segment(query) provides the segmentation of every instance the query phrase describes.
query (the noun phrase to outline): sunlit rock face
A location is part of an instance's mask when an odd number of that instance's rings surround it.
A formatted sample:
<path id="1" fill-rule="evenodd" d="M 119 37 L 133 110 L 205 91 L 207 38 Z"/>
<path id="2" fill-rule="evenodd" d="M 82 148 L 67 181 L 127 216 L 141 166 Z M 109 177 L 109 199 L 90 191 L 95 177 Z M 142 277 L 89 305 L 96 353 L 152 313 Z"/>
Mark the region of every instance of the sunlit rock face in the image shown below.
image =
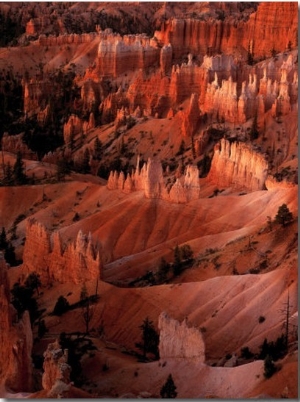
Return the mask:
<path id="1" fill-rule="evenodd" d="M 162 312 L 159 317 L 158 326 L 160 332 L 159 335 L 159 351 L 160 359 L 172 358 L 195 359 L 200 363 L 204 363 L 205 357 L 205 347 L 203 339 L 199 329 L 188 326 L 186 320 L 180 322 L 170 317 L 164 312 Z"/>
<path id="2" fill-rule="evenodd" d="M 107 183 L 107 188 L 111 190 L 119 189 L 127 193 L 135 191 L 143 191 L 146 198 L 164 199 L 164 200 L 176 203 L 185 203 L 194 199 L 198 199 L 200 190 L 199 171 L 197 167 L 192 165 L 187 166 L 183 175 L 177 178 L 169 191 L 163 177 L 163 171 L 160 161 L 149 158 L 147 164 L 146 162 L 140 170 L 139 165 L 139 157 L 135 172 L 127 175 L 126 178 L 123 172 L 111 171 Z"/>
<path id="3" fill-rule="evenodd" d="M 248 144 L 235 142 L 231 143 L 228 140 L 223 139 L 215 146 L 214 155 L 212 161 L 211 168 L 209 173 L 207 179 L 218 186 L 229 187 L 238 190 L 242 190 L 243 189 L 253 191 L 265 189 L 265 183 L 268 172 L 268 164 L 263 155 L 260 154 L 255 151 Z"/>
<path id="4" fill-rule="evenodd" d="M 62 350 L 58 342 L 56 342 L 49 344 L 44 354 L 44 361 L 43 366 L 44 372 L 42 378 L 42 385 L 45 390 L 50 391 L 54 387 L 57 382 L 62 382 L 65 384 L 70 384 L 70 377 L 71 367 L 67 364 L 68 358 L 68 350 Z"/>
<path id="5" fill-rule="evenodd" d="M 174 19 L 166 21 L 161 30 L 155 33 L 159 43 L 166 44 L 171 43 L 173 48 L 174 57 L 178 59 L 189 52 L 196 54 L 205 55 L 209 49 L 214 52 L 219 53 L 232 53 L 237 46 L 241 46 L 246 50 L 250 48 L 255 57 L 267 56 L 270 52 L 270 46 L 276 49 L 284 49 L 290 40 L 294 45 L 297 43 L 298 24 L 297 15 L 297 2 L 291 2 L 287 3 L 281 2 L 264 2 L 259 4 L 256 12 L 250 15 L 249 19 L 245 21 L 241 21 L 227 20 L 223 21 L 214 19 L 207 21 L 192 19 Z"/>
<path id="6" fill-rule="evenodd" d="M 69 282 L 78 283 L 93 279 L 100 278 L 102 265 L 98 247 L 94 246 L 90 234 L 88 237 L 79 231 L 75 242 L 63 246 L 59 233 L 54 233 L 51 237 L 44 225 L 36 221 L 28 221 L 26 236 L 26 242 L 24 247 L 23 262 L 23 272 L 27 274 L 34 271 L 39 274 L 43 283 L 48 283 L 52 281 L 57 281 L 63 283 Z"/>
<path id="7" fill-rule="evenodd" d="M 7 266 L 1 252 L 0 254 L 0 320 L 1 324 L 0 339 L 0 381 L 4 383 L 7 388 L 15 392 L 22 391 L 30 391 L 32 386 L 32 363 L 31 356 L 33 341 L 32 333 L 29 315 L 28 311 L 25 311 L 21 319 L 17 319 L 17 313 L 10 303 L 10 289 L 7 274 Z"/>

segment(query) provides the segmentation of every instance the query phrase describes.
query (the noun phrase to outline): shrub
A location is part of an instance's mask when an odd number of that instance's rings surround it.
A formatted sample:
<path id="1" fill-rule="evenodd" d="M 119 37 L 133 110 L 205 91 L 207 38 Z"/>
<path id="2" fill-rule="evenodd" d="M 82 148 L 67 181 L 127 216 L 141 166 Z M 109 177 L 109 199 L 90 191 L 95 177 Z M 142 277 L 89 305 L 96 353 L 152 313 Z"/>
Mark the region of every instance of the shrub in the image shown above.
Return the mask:
<path id="1" fill-rule="evenodd" d="M 277 370 L 275 365 L 274 364 L 270 355 L 267 355 L 264 361 L 264 375 L 267 379 L 273 376 L 273 375 Z"/>
<path id="2" fill-rule="evenodd" d="M 249 359 L 253 357 L 255 355 L 250 351 L 249 347 L 245 346 L 247 347 L 243 347 L 241 350 L 241 356 L 242 358 Z"/>
<path id="3" fill-rule="evenodd" d="M 282 204 L 278 209 L 277 216 L 276 214 L 275 221 L 283 226 L 285 226 L 293 220 L 293 216 L 291 212 L 289 210 L 286 204 Z"/>
<path id="4" fill-rule="evenodd" d="M 171 374 L 170 373 L 166 381 L 166 382 L 162 387 L 160 391 L 160 394 L 162 398 L 176 398 L 177 395 L 176 388 L 174 381 Z"/>
<path id="5" fill-rule="evenodd" d="M 60 296 L 57 301 L 54 308 L 53 313 L 55 315 L 59 316 L 66 312 L 69 308 L 69 303 L 65 297 L 61 296 Z"/>
<path id="6" fill-rule="evenodd" d="M 259 323 L 263 323 L 265 321 L 265 317 L 264 316 L 260 316 L 258 320 Z"/>

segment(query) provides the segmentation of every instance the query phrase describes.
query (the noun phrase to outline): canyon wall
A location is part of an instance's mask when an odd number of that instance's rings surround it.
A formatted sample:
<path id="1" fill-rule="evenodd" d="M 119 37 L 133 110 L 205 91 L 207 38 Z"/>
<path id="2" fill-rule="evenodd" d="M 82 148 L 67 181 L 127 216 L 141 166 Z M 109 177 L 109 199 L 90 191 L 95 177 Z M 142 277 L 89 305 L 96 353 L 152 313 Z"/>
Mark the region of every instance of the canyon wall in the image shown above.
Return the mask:
<path id="1" fill-rule="evenodd" d="M 159 317 L 158 323 L 159 335 L 159 351 L 160 359 L 172 358 L 189 359 L 195 359 L 200 363 L 205 363 L 205 345 L 200 331 L 196 328 L 188 326 L 185 319 L 181 323 L 176 320 L 171 318 L 164 312 L 162 312 Z"/>
<path id="2" fill-rule="evenodd" d="M 21 391 L 30 391 L 32 384 L 32 364 L 31 355 L 33 340 L 29 315 L 28 311 L 25 311 L 21 319 L 18 321 L 16 311 L 10 303 L 10 290 L 7 272 L 7 266 L 2 254 L 0 252 L 0 320 L 1 324 L 0 339 L 0 383 L 4 383 L 5 387 L 9 390 L 16 392 Z"/>
<path id="3" fill-rule="evenodd" d="M 190 165 L 187 167 L 184 174 L 177 178 L 170 190 L 168 188 L 164 180 L 162 167 L 159 161 L 149 158 L 147 163 L 145 163 L 140 170 L 139 165 L 139 158 L 138 158 L 136 170 L 132 174 L 128 174 L 126 178 L 124 173 L 115 171 L 111 172 L 108 179 L 107 186 L 108 189 L 113 190 L 118 189 L 128 193 L 135 191 L 143 191 L 146 198 L 157 198 L 176 203 L 185 203 L 194 199 L 198 199 L 200 190 L 199 175 L 198 167 Z"/>
<path id="4" fill-rule="evenodd" d="M 257 152 L 248 144 L 235 142 L 231 143 L 225 139 L 221 139 L 221 141 L 215 146 L 213 158 L 207 180 L 215 184 L 221 188 L 226 187 L 230 187 L 236 190 L 248 190 L 255 191 L 265 189 L 265 183 L 268 172 L 268 164 L 263 155 L 262 155 Z"/>
<path id="5" fill-rule="evenodd" d="M 69 282 L 78 284 L 90 279 L 100 278 L 102 266 L 99 249 L 99 247 L 94 245 L 92 241 L 91 235 L 87 236 L 79 231 L 75 242 L 64 245 L 61 240 L 59 232 L 56 232 L 51 235 L 44 225 L 34 220 L 28 220 L 27 224 L 26 241 L 24 246 L 22 271 L 25 276 L 34 271 L 40 275 L 42 283 L 49 283 L 56 281 L 63 283 Z"/>
<path id="6" fill-rule="evenodd" d="M 166 21 L 163 25 L 160 31 L 156 31 L 154 35 L 160 45 L 172 44 L 174 58 L 178 59 L 191 53 L 203 56 L 209 52 L 218 53 L 233 53 L 237 50 L 247 52 L 248 50 L 253 54 L 255 58 L 269 56 L 272 48 L 281 51 L 285 50 L 289 41 L 296 47 L 297 41 L 298 29 L 297 2 L 263 2 L 258 5 L 257 11 L 251 14 L 249 19 L 245 21 L 241 20 L 235 20 L 234 15 L 224 20 L 219 20 L 211 19 L 206 21 L 199 19 L 171 19 Z"/>

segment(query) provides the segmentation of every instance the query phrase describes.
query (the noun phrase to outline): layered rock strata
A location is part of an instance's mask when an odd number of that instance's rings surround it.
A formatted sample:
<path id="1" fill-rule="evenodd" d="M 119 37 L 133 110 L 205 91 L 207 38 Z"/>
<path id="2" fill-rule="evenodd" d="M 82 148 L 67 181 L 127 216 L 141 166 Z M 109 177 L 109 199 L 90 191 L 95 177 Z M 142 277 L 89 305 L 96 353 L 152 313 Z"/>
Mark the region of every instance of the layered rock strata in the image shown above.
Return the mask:
<path id="1" fill-rule="evenodd" d="M 75 242 L 64 245 L 60 237 L 59 232 L 56 232 L 51 235 L 44 225 L 34 220 L 28 220 L 23 256 L 23 265 L 22 270 L 25 275 L 34 271 L 38 273 L 43 283 L 49 283 L 56 281 L 63 283 L 69 282 L 77 284 L 91 279 L 100 278 L 102 266 L 99 247 L 94 245 L 92 241 L 91 235 L 87 236 L 83 234 L 81 230 L 79 231 Z"/>
<path id="2" fill-rule="evenodd" d="M 0 339 L 0 383 L 3 381 L 7 389 L 15 392 L 22 391 L 30 391 L 32 384 L 32 363 L 31 356 L 33 339 L 29 315 L 28 311 L 25 311 L 21 319 L 18 321 L 16 311 L 10 303 L 10 290 L 7 272 L 7 266 L 1 252 L 0 255 L 0 320 L 1 324 Z"/>
<path id="3" fill-rule="evenodd" d="M 248 144 L 235 142 L 231 143 L 225 139 L 221 139 L 221 141 L 215 146 L 213 158 L 207 180 L 221 187 L 230 187 L 236 190 L 248 190 L 255 191 L 265 189 L 265 183 L 268 173 L 268 164 L 263 155 L 262 155 L 257 152 Z"/>
<path id="4" fill-rule="evenodd" d="M 190 52 L 196 54 L 203 56 L 209 52 L 220 53 L 234 53 L 236 49 L 246 52 L 249 50 L 255 57 L 267 56 L 272 48 L 279 50 L 284 50 L 289 41 L 295 46 L 297 42 L 298 29 L 297 6 L 297 2 L 262 2 L 258 7 L 256 12 L 252 13 L 247 21 L 234 21 L 234 18 L 222 20 L 218 20 L 212 19 L 207 21 L 199 19 L 171 19 L 166 21 L 163 25 L 160 31 L 155 31 L 155 37 L 160 45 L 172 44 L 174 57 L 178 59 Z"/>
<path id="5" fill-rule="evenodd" d="M 158 323 L 159 335 L 159 351 L 160 359 L 174 358 L 181 359 L 195 359 L 200 363 L 204 363 L 205 359 L 205 345 L 200 331 L 196 328 L 188 326 L 186 319 L 181 322 L 171 318 L 164 312 L 162 312 L 159 317 Z"/>

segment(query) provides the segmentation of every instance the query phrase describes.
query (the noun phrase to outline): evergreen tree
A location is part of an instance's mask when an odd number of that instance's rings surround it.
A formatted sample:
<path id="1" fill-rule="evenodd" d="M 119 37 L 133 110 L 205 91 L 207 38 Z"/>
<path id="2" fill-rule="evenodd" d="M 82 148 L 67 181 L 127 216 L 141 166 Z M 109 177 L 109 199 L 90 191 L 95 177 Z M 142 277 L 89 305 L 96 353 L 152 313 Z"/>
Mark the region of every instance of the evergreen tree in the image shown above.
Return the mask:
<path id="1" fill-rule="evenodd" d="M 160 391 L 160 394 L 162 398 L 176 398 L 177 394 L 176 387 L 173 379 L 171 374 L 170 373 L 166 381 L 166 382 L 163 386 Z"/>
<path id="2" fill-rule="evenodd" d="M 271 377 L 277 371 L 275 366 L 270 355 L 267 355 L 264 361 L 264 375 L 267 379 Z"/>
<path id="3" fill-rule="evenodd" d="M 88 148 L 86 148 L 84 152 L 82 164 L 81 171 L 86 174 L 90 172 L 90 153 Z"/>
<path id="4" fill-rule="evenodd" d="M 4 177 L 3 184 L 7 186 L 11 185 L 13 182 L 13 170 L 11 165 L 9 161 L 5 166 L 4 169 Z"/>
<path id="5" fill-rule="evenodd" d="M 26 183 L 27 179 L 25 172 L 24 162 L 23 162 L 21 153 L 22 152 L 18 151 L 16 161 L 13 168 L 13 175 L 14 183 L 17 185 L 21 185 Z"/>
<path id="6" fill-rule="evenodd" d="M 4 253 L 4 257 L 7 263 L 11 266 L 16 266 L 17 264 L 16 256 L 15 253 L 15 249 L 11 242 L 9 242 L 6 248 Z"/>
<path id="7" fill-rule="evenodd" d="M 250 132 L 250 140 L 252 141 L 256 140 L 259 136 L 259 134 L 257 122 L 257 114 L 254 115 L 256 116 L 254 116 Z"/>
<path id="8" fill-rule="evenodd" d="M 146 358 L 147 353 L 151 353 L 154 354 L 156 359 L 160 358 L 159 357 L 159 352 L 158 348 L 159 340 L 159 336 L 156 330 L 155 330 L 152 320 L 151 322 L 147 316 L 146 318 L 143 322 L 143 324 L 139 327 L 142 331 L 142 343 L 137 343 L 136 346 L 143 351 L 143 357 Z"/>
<path id="9" fill-rule="evenodd" d="M 99 160 L 101 159 L 102 151 L 102 144 L 98 137 L 96 137 L 94 144 L 94 153 L 93 158 L 97 160 Z"/>
<path id="10" fill-rule="evenodd" d="M 160 261 L 160 264 L 158 270 L 157 275 L 159 282 L 165 282 L 170 269 L 170 266 L 164 258 L 162 257 Z"/>
<path id="11" fill-rule="evenodd" d="M 69 308 L 69 303 L 65 297 L 61 296 L 60 296 L 57 301 L 54 308 L 53 313 L 55 315 L 59 316 L 66 312 Z"/>
<path id="12" fill-rule="evenodd" d="M 31 288 L 33 291 L 36 290 L 38 295 L 39 295 L 39 288 L 41 285 L 40 275 L 35 272 L 33 272 L 29 274 L 25 281 L 25 286 Z"/>
<path id="13" fill-rule="evenodd" d="M 2 229 L 0 236 L 0 250 L 5 250 L 7 248 L 8 244 L 6 234 L 5 228 L 3 226 Z"/>
<path id="14" fill-rule="evenodd" d="M 173 272 L 174 276 L 176 276 L 180 274 L 182 266 L 181 257 L 180 249 L 179 249 L 178 245 L 177 245 L 174 250 L 174 255 Z"/>
<path id="15" fill-rule="evenodd" d="M 285 226 L 293 220 L 293 216 L 291 212 L 289 210 L 286 204 L 282 204 L 278 209 L 277 216 L 276 214 L 275 221 L 283 226 Z"/>

